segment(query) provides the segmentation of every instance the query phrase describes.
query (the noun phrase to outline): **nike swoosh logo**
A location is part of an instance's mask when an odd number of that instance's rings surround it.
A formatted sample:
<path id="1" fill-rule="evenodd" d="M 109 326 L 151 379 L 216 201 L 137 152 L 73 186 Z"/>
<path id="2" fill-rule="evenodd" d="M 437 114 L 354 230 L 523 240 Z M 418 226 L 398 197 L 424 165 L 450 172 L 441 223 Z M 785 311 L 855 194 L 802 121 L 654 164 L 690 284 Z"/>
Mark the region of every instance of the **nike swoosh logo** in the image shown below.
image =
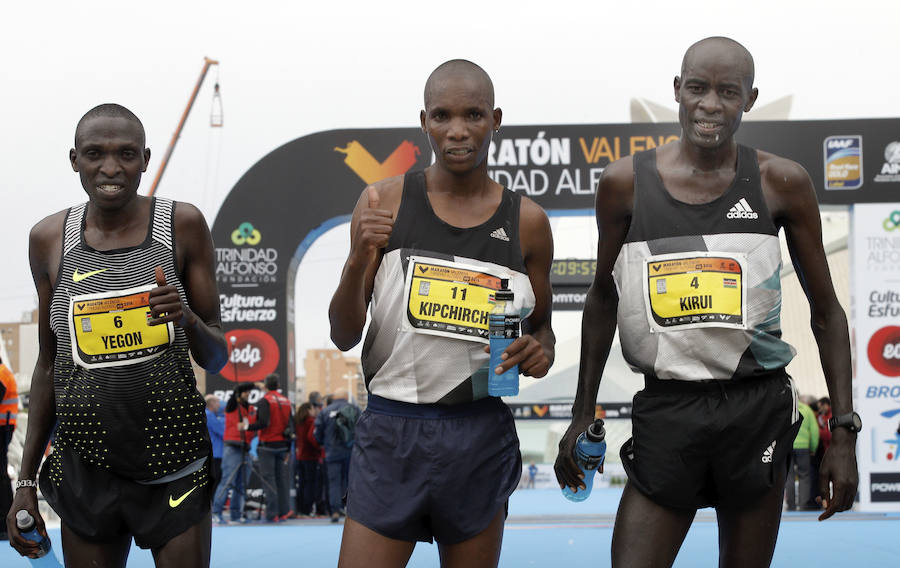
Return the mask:
<path id="1" fill-rule="evenodd" d="M 79 273 L 77 267 L 72 275 L 73 282 L 77 283 L 91 276 L 104 272 L 109 269 L 106 268 L 97 270 L 95 270 L 83 273 Z"/>
<path id="2" fill-rule="evenodd" d="M 189 495 L 197 489 L 197 485 L 187 492 L 180 497 L 175 500 L 170 494 L 169 501 L 169 505 L 171 508 L 175 508 L 179 506 Z"/>

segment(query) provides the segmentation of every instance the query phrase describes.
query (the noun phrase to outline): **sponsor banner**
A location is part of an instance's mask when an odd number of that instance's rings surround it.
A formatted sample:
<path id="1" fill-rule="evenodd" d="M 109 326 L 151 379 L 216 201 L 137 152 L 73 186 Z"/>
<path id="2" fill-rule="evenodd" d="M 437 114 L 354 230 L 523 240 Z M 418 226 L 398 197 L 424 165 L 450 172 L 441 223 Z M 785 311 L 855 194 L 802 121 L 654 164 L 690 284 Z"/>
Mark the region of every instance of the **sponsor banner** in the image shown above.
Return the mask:
<path id="1" fill-rule="evenodd" d="M 517 490 L 540 489 L 553 489 L 560 491 L 553 464 L 547 464 L 543 463 L 535 464 L 536 469 L 532 488 L 530 481 L 529 463 L 523 462 L 523 470 Z M 626 475 L 624 468 L 621 464 L 607 460 L 603 463 L 603 473 L 595 473 L 592 488 L 609 488 L 613 479 L 621 486 Z M 607 453 L 612 450 L 608 448 Z"/>
<path id="2" fill-rule="evenodd" d="M 572 416 L 571 409 L 571 404 L 527 404 L 507 403 L 512 412 L 515 419 L 520 420 L 570 420 Z M 595 418 L 610 419 L 618 419 L 631 418 L 632 408 L 632 402 L 624 402 L 620 403 L 613 403 L 597 404 L 595 410 Z"/>
<path id="3" fill-rule="evenodd" d="M 560 286 L 554 285 L 552 292 L 552 310 L 577 311 L 582 311 L 589 286 Z"/>
<path id="4" fill-rule="evenodd" d="M 222 204 L 212 228 L 215 251 L 215 269 L 219 292 L 230 305 L 223 307 L 225 329 L 253 327 L 270 335 L 281 353 L 276 369 L 291 390 L 294 384 L 293 347 L 286 343 L 294 330 L 292 307 L 294 266 L 301 262 L 313 239 L 350 213 L 366 185 L 430 165 L 433 157 L 429 144 L 419 128 L 331 130 L 297 138 L 265 155 L 240 178 Z M 492 140 L 487 157 L 489 175 L 501 184 L 530 197 L 547 210 L 591 212 L 595 204 L 594 192 L 603 170 L 610 162 L 675 140 L 681 131 L 678 123 L 633 124 L 530 125 L 506 127 Z M 737 137 L 738 142 L 796 160 L 810 173 L 821 204 L 892 202 L 900 197 L 900 167 L 898 163 L 900 119 L 868 119 L 848 121 L 791 121 L 743 123 Z M 208 389 L 226 388 L 231 381 L 221 375 L 208 377 Z M 833 190 L 839 180 L 847 187 L 861 183 L 854 191 L 829 191 L 825 179 Z M 844 146 L 831 154 L 822 151 L 827 139 Z M 859 158 L 837 155 L 838 150 L 858 147 Z M 577 298 L 557 297 L 557 304 L 577 305 Z M 736 206 L 734 215 L 745 216 L 753 214 L 742 205 Z M 899 254 L 882 251 L 888 259 Z M 251 299 L 234 299 L 235 293 Z"/>
<path id="5" fill-rule="evenodd" d="M 858 189 L 863 185 L 862 150 L 862 136 L 855 135 L 851 136 L 830 136 L 826 138 L 824 144 L 825 166 L 825 181 L 824 186 L 826 190 Z"/>
<path id="6" fill-rule="evenodd" d="M 244 382 L 258 382 L 277 370 L 280 360 L 280 349 L 274 338 L 269 334 L 259 329 L 233 329 L 226 332 L 225 337 L 229 345 L 229 361 L 220 373 L 224 378 L 235 383 Z"/>
<path id="7" fill-rule="evenodd" d="M 900 375 L 900 264 L 900 203 L 858 204 L 853 207 L 851 246 L 854 333 L 856 349 L 855 366 L 854 405 L 862 418 L 864 427 L 858 438 L 857 455 L 860 472 L 860 489 L 861 507 L 865 510 L 900 510 L 900 503 L 876 485 L 876 475 L 900 474 Z"/>
<path id="8" fill-rule="evenodd" d="M 900 473 L 872 473 L 870 480 L 870 497 L 872 502 L 891 502 L 900 504 Z"/>

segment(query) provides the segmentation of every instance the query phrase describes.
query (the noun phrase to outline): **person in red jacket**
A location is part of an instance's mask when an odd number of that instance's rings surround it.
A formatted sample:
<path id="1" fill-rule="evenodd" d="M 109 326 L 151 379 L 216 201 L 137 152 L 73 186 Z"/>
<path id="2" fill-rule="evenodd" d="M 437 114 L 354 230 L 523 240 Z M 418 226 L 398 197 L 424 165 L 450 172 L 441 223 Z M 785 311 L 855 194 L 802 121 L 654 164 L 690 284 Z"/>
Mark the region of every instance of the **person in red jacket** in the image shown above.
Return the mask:
<path id="1" fill-rule="evenodd" d="M 251 465 L 249 453 L 250 444 L 256 432 L 248 432 L 249 426 L 256 423 L 256 407 L 249 405 L 249 396 L 255 385 L 251 383 L 241 383 L 234 390 L 226 405 L 224 443 L 222 463 L 222 478 L 216 490 L 213 501 L 212 514 L 214 524 L 225 524 L 222 515 L 229 488 L 233 490 L 230 505 L 230 521 L 245 522 L 242 514 L 245 488 L 250 475 Z"/>
<path id="2" fill-rule="evenodd" d="M 319 409 L 308 401 L 299 406 L 295 415 L 297 475 L 296 480 L 297 510 L 301 515 L 313 515 L 313 506 L 316 501 L 316 496 L 322 491 L 318 480 L 318 471 L 321 458 L 321 447 L 313 436 L 315 418 Z"/>
<path id="3" fill-rule="evenodd" d="M 248 431 L 259 433 L 258 457 L 266 505 L 265 514 L 267 522 L 276 522 L 292 517 L 294 513 L 290 506 L 290 448 L 294 433 L 291 401 L 278 391 L 279 379 L 278 374 L 270 374 L 265 379 L 264 385 L 266 392 L 257 404 L 257 419 L 255 424 L 249 426 Z"/>
<path id="4" fill-rule="evenodd" d="M 8 471 L 7 456 L 9 445 L 15 429 L 19 403 L 16 380 L 13 374 L 0 358 L 0 511 L 8 511 L 13 501 L 13 494 Z M 0 540 L 8 539 L 6 528 L 0 526 Z"/>

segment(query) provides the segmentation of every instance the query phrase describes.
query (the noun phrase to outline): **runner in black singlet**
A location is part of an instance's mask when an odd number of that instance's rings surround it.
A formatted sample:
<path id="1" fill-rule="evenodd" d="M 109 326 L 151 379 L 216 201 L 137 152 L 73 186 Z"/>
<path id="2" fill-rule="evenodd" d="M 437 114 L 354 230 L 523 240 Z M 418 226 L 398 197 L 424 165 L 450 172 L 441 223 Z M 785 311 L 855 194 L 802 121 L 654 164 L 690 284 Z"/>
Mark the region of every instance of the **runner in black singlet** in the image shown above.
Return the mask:
<path id="1" fill-rule="evenodd" d="M 43 494 L 62 519 L 62 548 L 66 565 L 124 567 L 132 540 L 152 551 L 157 567 L 209 566 L 210 550 L 211 447 L 206 429 L 203 399 L 197 389 L 188 353 L 209 372 L 218 372 L 226 363 L 227 351 L 219 319 L 218 295 L 214 278 L 212 238 L 201 213 L 191 205 L 136 194 L 150 156 L 142 124 L 131 111 L 113 103 L 92 108 L 78 123 L 70 159 L 89 201 L 47 217 L 31 230 L 30 262 L 39 297 L 39 355 L 32 381 L 28 429 L 15 500 L 6 521 L 12 544 L 22 555 L 33 555 L 38 547 L 22 538 L 15 526 L 15 511 L 26 509 L 44 533 L 34 483 L 51 428 L 56 424 L 53 451 L 41 469 L 40 486 Z"/>
<path id="2" fill-rule="evenodd" d="M 351 458 L 347 507 L 339 567 L 404 567 L 417 541 L 437 541 L 442 567 L 496 567 L 499 558 L 507 501 L 521 475 L 521 458 L 511 412 L 500 399 L 487 396 L 488 375 L 518 363 L 521 374 L 543 377 L 554 359 L 549 273 L 553 242 L 546 213 L 532 201 L 503 188 L 488 177 L 486 159 L 493 132 L 500 127 L 501 111 L 494 108 L 493 85 L 484 70 L 469 61 L 454 60 L 437 67 L 426 83 L 421 123 L 435 154 L 435 163 L 424 170 L 381 181 L 364 190 L 354 210 L 351 226 L 351 250 L 330 308 L 331 336 L 337 346 L 346 350 L 359 343 L 371 301 L 372 321 L 363 349 L 363 370 L 370 395 L 368 408 L 359 419 Z M 489 312 L 488 301 L 502 279 L 508 279 L 515 293 L 515 306 L 523 312 L 523 335 L 507 348 L 505 363 L 490 370 L 484 341 L 477 340 L 479 322 L 471 314 Z M 420 309 L 408 310 L 409 301 Z"/>
<path id="3" fill-rule="evenodd" d="M 698 508 L 715 506 L 719 525 L 720 567 L 758 567 L 770 565 L 780 521 L 787 456 L 797 427 L 796 392 L 784 369 L 794 352 L 781 338 L 779 322 L 781 261 L 777 233 L 784 229 L 794 267 L 810 303 L 812 326 L 836 416 L 852 414 L 850 354 L 846 316 L 835 296 L 822 244 L 820 218 L 813 184 L 807 172 L 793 161 L 738 145 L 733 138 L 744 112 L 750 111 L 757 97 L 752 57 L 743 46 L 727 38 L 713 37 L 689 47 L 674 85 L 682 132 L 681 140 L 615 162 L 606 169 L 597 189 L 596 214 L 600 234 L 597 272 L 584 307 L 580 376 L 571 425 L 562 440 L 555 468 L 560 486 L 584 487 L 571 454 L 576 438 L 592 422 L 600 379 L 618 325 L 623 352 L 631 367 L 645 375 L 646 387 L 634 397 L 633 435 L 620 452 L 629 478 L 620 503 L 612 541 L 613 567 L 671 566 Z M 856 490 L 855 431 L 838 427 L 821 469 L 822 495 L 829 495 L 821 520 L 851 507 Z"/>

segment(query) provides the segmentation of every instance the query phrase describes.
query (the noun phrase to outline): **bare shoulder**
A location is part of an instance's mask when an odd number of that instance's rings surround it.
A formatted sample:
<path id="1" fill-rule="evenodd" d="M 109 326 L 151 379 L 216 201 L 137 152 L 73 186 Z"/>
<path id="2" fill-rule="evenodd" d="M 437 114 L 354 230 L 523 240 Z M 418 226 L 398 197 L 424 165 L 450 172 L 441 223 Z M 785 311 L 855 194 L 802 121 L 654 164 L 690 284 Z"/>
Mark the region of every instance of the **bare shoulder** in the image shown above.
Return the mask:
<path id="1" fill-rule="evenodd" d="M 545 226 L 549 227 L 549 219 L 544 209 L 529 197 L 523 195 L 521 198 L 520 213 L 520 222 L 523 229 L 530 229 L 534 230 Z"/>
<path id="2" fill-rule="evenodd" d="M 634 177 L 634 167 L 633 156 L 626 156 L 610 164 L 605 168 L 599 184 L 599 188 L 604 191 L 633 193 Z"/>
<path id="3" fill-rule="evenodd" d="M 176 201 L 174 209 L 174 218 L 176 226 L 176 230 L 183 229 L 190 231 L 201 230 L 207 228 L 206 220 L 201 211 L 192 203 Z"/>
<path id="4" fill-rule="evenodd" d="M 33 248 L 37 247 L 43 249 L 54 245 L 61 242 L 66 217 L 68 209 L 53 214 L 46 217 L 34 225 L 30 232 L 29 238 L 30 246 Z"/>
<path id="5" fill-rule="evenodd" d="M 808 190 L 811 185 L 811 179 L 805 168 L 795 161 L 765 151 L 757 150 L 759 166 L 762 183 L 764 188 L 779 194 Z"/>

